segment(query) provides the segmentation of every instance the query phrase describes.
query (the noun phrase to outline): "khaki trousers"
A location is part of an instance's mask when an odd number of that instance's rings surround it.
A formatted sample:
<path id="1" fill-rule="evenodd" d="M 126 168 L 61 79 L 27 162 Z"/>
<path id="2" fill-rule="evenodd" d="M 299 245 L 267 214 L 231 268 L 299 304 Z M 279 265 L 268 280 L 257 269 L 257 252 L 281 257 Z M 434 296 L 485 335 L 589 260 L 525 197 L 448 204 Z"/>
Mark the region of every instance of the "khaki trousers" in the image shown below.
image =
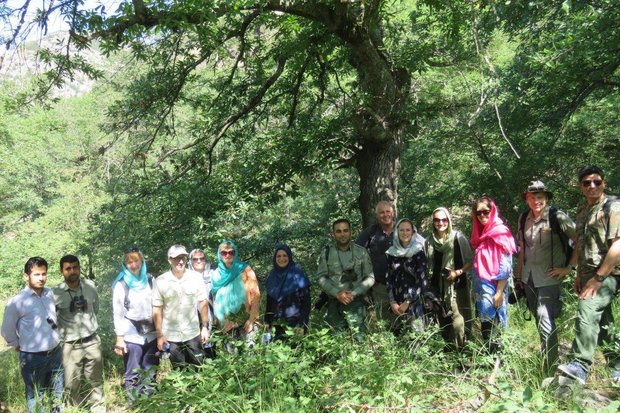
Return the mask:
<path id="1" fill-rule="evenodd" d="M 102 357 L 100 347 L 100 338 L 97 336 L 86 342 L 69 342 L 63 344 L 63 365 L 65 372 L 65 388 L 69 401 L 72 405 L 84 408 L 86 404 L 90 404 L 90 412 L 103 413 L 106 411 L 103 395 L 102 364 Z M 85 389 L 81 386 L 82 378 L 86 383 Z"/>

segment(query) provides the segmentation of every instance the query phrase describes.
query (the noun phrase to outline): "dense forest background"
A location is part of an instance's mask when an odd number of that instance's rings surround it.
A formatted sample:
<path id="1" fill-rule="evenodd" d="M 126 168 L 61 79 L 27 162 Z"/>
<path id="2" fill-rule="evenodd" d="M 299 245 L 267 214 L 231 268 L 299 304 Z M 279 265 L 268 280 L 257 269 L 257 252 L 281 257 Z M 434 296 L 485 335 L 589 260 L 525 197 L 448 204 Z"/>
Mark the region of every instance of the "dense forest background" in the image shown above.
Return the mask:
<path id="1" fill-rule="evenodd" d="M 330 222 L 342 216 L 354 221 L 355 233 L 372 220 L 372 207 L 378 199 L 395 200 L 399 217 L 410 217 L 424 235 L 429 232 L 431 210 L 444 205 L 453 212 L 458 227 L 468 235 L 470 227 L 469 202 L 484 193 L 494 197 L 509 226 L 516 231 L 518 214 L 526 207 L 520 196 L 531 179 L 542 179 L 555 194 L 553 202 L 572 215 L 582 198 L 574 175 L 581 166 L 594 163 L 604 168 L 609 191 L 617 193 L 620 183 L 620 52 L 620 10 L 613 1 L 317 1 L 141 2 L 120 2 L 118 10 L 86 9 L 81 1 L 59 1 L 49 13 L 59 13 L 70 23 L 70 32 L 49 33 L 40 41 L 24 40 L 25 32 L 38 26 L 7 24 L 30 3 L 0 4 L 0 14 L 7 23 L 1 42 L 6 46 L 0 68 L 0 297 L 6 298 L 22 287 L 23 264 L 29 256 L 42 255 L 52 263 L 53 282 L 59 279 L 55 264 L 66 252 L 80 255 L 84 273 L 106 287 L 119 269 L 123 249 L 139 244 L 154 275 L 166 270 L 165 250 L 173 243 L 204 248 L 213 263 L 218 242 L 226 237 L 237 241 L 242 258 L 252 263 L 261 278 L 269 271 L 274 244 L 287 241 L 304 269 L 313 274 L 320 249 L 329 239 Z"/>

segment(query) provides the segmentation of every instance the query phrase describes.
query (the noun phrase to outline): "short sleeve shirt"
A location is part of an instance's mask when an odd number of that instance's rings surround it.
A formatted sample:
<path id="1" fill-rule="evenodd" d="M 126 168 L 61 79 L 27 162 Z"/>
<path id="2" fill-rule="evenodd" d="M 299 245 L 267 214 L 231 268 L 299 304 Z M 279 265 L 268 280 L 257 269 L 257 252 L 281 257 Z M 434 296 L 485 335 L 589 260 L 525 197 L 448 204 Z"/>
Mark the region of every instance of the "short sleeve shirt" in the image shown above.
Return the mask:
<path id="1" fill-rule="evenodd" d="M 96 333 L 98 327 L 98 323 L 96 314 L 99 308 L 99 300 L 95 285 L 91 280 L 81 278 L 79 287 L 75 290 L 69 288 L 65 282 L 62 283 L 52 289 L 58 317 L 58 324 L 60 331 L 61 337 L 63 341 L 73 341 L 85 338 Z M 75 305 L 76 300 L 82 300 L 83 306 L 77 309 Z M 74 305 L 70 305 L 73 301 Z"/>
<path id="2" fill-rule="evenodd" d="M 610 242 L 616 238 L 620 237 L 620 201 L 608 201 L 606 196 L 600 202 L 590 205 L 583 203 L 578 209 L 576 220 L 578 240 L 580 249 L 579 258 L 579 271 L 580 275 L 587 277 L 593 276 L 598 268 L 602 263 L 609 248 Z M 603 210 L 603 206 L 605 202 L 612 202 L 609 209 L 609 226 Z M 615 270 L 615 274 L 619 271 L 617 266 Z"/>
<path id="3" fill-rule="evenodd" d="M 559 235 L 553 232 L 549 222 L 549 206 L 547 206 L 537 221 L 530 210 L 527 216 L 523 233 L 519 227 L 518 237 L 524 248 L 524 260 L 522 274 L 522 279 L 526 284 L 532 276 L 534 286 L 538 288 L 561 283 L 561 280 L 548 275 L 548 269 L 566 266 L 566 255 Z M 575 239 L 576 235 L 575 225 L 565 212 L 558 210 L 556 214 L 560 228 L 568 238 Z"/>
<path id="4" fill-rule="evenodd" d="M 156 278 L 153 291 L 153 307 L 163 307 L 162 334 L 171 342 L 184 342 L 192 339 L 200 334 L 198 314 L 196 307 L 196 302 L 207 300 L 205 284 L 202 275 L 192 270 L 186 269 L 181 279 L 174 276 L 170 270 Z"/>

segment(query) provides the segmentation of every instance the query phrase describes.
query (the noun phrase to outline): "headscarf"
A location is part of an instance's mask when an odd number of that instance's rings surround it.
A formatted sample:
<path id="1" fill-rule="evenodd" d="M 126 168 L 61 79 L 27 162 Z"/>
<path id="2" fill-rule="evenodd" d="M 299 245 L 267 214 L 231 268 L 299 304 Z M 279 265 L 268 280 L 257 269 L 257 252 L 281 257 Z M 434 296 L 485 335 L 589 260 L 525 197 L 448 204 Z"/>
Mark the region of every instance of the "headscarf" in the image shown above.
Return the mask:
<path id="1" fill-rule="evenodd" d="M 194 268 L 192 259 L 195 254 L 199 252 L 203 253 L 205 257 L 205 266 L 204 273 L 208 273 L 210 269 L 210 264 L 206 259 L 206 255 L 204 251 L 201 249 L 197 248 L 192 250 L 189 254 L 188 259 L 188 268 L 191 270 L 198 272 L 195 268 Z"/>
<path id="2" fill-rule="evenodd" d="M 295 292 L 306 288 L 310 286 L 310 282 L 308 278 L 299 266 L 293 261 L 293 254 L 289 246 L 285 244 L 278 244 L 275 249 L 273 256 L 273 268 L 269 274 L 266 281 L 267 294 L 279 302 L 285 297 Z M 276 262 L 276 256 L 279 251 L 284 251 L 290 260 L 285 268 L 279 267 Z"/>
<path id="3" fill-rule="evenodd" d="M 448 220 L 448 225 L 443 240 L 439 240 L 438 232 L 434 225 L 432 227 L 432 234 L 429 240 L 429 249 L 428 253 L 429 259 L 429 266 L 433 264 L 430 261 L 435 251 L 442 253 L 442 264 L 441 268 L 454 268 L 454 239 L 456 235 L 456 231 L 453 231 L 451 215 L 447 209 L 443 207 L 438 207 L 433 211 L 432 216 L 434 218 L 435 213 L 439 211 L 443 212 L 446 216 Z"/>
<path id="4" fill-rule="evenodd" d="M 392 245 L 386 252 L 386 254 L 395 257 L 405 257 L 410 258 L 422 250 L 425 242 L 424 238 L 418 233 L 416 228 L 412 221 L 406 218 L 403 218 L 398 221 L 393 232 L 393 240 Z M 398 229 L 401 223 L 406 222 L 411 224 L 413 232 L 412 237 L 407 247 L 403 247 L 398 235 Z"/>
<path id="5" fill-rule="evenodd" d="M 217 253 L 218 259 L 218 270 L 214 272 L 212 279 L 212 292 L 214 296 L 214 313 L 219 322 L 223 324 L 226 316 L 237 312 L 246 301 L 246 294 L 242 279 L 241 274 L 248 264 L 238 259 L 238 247 L 230 240 L 226 240 L 219 244 Z M 234 260 L 230 268 L 227 268 L 222 259 L 220 252 L 221 247 L 227 245 L 231 245 L 234 250 Z"/>
<path id="6" fill-rule="evenodd" d="M 480 223 L 475 214 L 476 205 L 472 210 L 473 229 L 470 242 L 475 251 L 474 266 L 480 278 L 488 281 L 498 274 L 502 253 L 507 254 L 513 254 L 517 251 L 514 239 L 509 229 L 503 222 L 499 216 L 497 206 L 492 199 L 488 198 L 490 205 L 490 213 L 488 223 L 484 226 Z"/>
<path id="7" fill-rule="evenodd" d="M 139 249 L 135 248 L 131 250 L 124 254 L 124 258 L 122 264 L 122 269 L 113 282 L 112 286 L 113 290 L 115 286 L 121 279 L 124 280 L 128 287 L 137 291 L 143 290 L 148 284 L 147 266 L 142 253 Z M 139 274 L 138 276 L 134 275 L 126 266 L 125 261 L 126 256 L 130 253 L 139 253 L 142 263 Z"/>

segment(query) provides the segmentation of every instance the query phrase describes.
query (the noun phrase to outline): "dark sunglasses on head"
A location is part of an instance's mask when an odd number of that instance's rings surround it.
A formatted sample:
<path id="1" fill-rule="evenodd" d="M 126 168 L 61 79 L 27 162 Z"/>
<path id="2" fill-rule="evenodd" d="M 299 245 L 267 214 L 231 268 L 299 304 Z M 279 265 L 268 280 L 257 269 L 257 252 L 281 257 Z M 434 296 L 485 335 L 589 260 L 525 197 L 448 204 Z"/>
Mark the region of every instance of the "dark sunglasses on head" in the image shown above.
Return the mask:
<path id="1" fill-rule="evenodd" d="M 599 179 L 594 179 L 592 180 L 583 180 L 581 181 L 581 185 L 585 187 L 590 187 L 593 182 L 596 187 L 602 186 L 601 185 L 603 182 L 603 180 Z"/>
<path id="2" fill-rule="evenodd" d="M 491 210 L 477 210 L 475 213 L 476 216 L 482 216 L 482 215 L 486 216 L 490 215 Z"/>
<path id="3" fill-rule="evenodd" d="M 126 254 L 140 252 L 140 249 L 136 246 L 132 246 L 128 248 L 124 251 L 124 254 Z"/>
<path id="4" fill-rule="evenodd" d="M 220 251 L 220 256 L 223 257 L 230 256 L 234 256 L 235 254 L 234 250 L 224 250 Z"/>
<path id="5" fill-rule="evenodd" d="M 449 222 L 448 218 L 433 218 L 433 222 L 436 223 L 447 223 Z"/>

